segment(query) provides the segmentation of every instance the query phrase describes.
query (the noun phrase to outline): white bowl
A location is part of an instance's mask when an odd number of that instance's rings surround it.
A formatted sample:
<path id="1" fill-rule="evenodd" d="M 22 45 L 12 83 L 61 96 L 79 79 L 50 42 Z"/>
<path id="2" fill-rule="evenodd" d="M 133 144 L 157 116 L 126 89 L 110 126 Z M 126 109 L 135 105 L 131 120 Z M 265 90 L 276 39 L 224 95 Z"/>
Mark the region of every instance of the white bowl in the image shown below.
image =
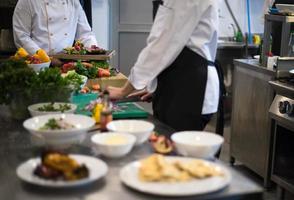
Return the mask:
<path id="1" fill-rule="evenodd" d="M 49 62 L 37 64 L 28 64 L 28 66 L 34 70 L 36 72 L 38 72 L 45 68 L 49 68 L 49 67 L 51 63 L 51 61 L 49 61 Z"/>
<path id="2" fill-rule="evenodd" d="M 91 117 L 81 115 L 69 114 L 52 114 L 48 115 L 38 116 L 25 120 L 23 126 L 33 135 L 35 139 L 38 138 L 46 144 L 44 145 L 52 146 L 58 148 L 68 147 L 70 145 L 81 142 L 85 139 L 86 133 L 90 128 L 94 126 L 95 122 Z M 67 122 L 75 126 L 75 127 L 70 129 L 64 130 L 40 130 L 40 128 L 44 126 L 48 121 L 48 120 L 53 118 L 58 119 L 63 118 Z"/>
<path id="3" fill-rule="evenodd" d="M 35 104 L 28 106 L 28 109 L 32 117 L 37 116 L 52 114 L 58 114 L 62 113 L 62 112 L 60 111 L 40 111 L 38 110 L 39 108 L 44 106 L 45 105 L 52 104 L 48 102 L 46 103 L 41 103 Z M 68 110 L 64 111 L 63 113 L 67 113 L 67 114 L 72 113 L 72 114 L 76 111 L 77 107 L 75 104 L 66 103 L 56 102 L 53 104 L 54 108 L 59 108 L 59 105 L 63 105 L 66 104 L 70 106 L 71 108 Z"/>
<path id="4" fill-rule="evenodd" d="M 154 129 L 155 126 L 151 123 L 146 121 L 140 120 L 116 120 L 107 124 L 107 129 L 110 131 L 124 133 L 128 133 L 134 135 L 136 138 L 136 145 L 138 145 L 144 143 L 149 137 Z"/>
<path id="5" fill-rule="evenodd" d="M 129 153 L 132 149 L 135 143 L 136 139 L 136 137 L 130 134 L 122 133 L 108 132 L 110 133 L 98 133 L 92 136 L 91 140 L 96 151 L 107 157 L 113 158 L 117 158 L 122 157 Z"/>
<path id="6" fill-rule="evenodd" d="M 197 131 L 182 131 L 184 132 L 180 132 L 174 133 L 171 137 L 171 138 L 175 145 L 177 152 L 182 155 L 185 156 L 200 158 L 209 159 L 213 158 L 221 146 L 224 141 L 223 137 L 220 136 L 213 133 Z"/>

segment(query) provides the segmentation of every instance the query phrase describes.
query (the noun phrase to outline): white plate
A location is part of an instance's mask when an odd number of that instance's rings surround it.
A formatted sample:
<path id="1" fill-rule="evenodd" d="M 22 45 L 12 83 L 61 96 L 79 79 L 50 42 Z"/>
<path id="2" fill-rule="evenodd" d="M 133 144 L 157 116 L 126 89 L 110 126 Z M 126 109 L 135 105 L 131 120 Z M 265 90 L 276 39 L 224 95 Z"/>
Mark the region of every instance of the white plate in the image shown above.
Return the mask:
<path id="1" fill-rule="evenodd" d="M 195 179 L 191 181 L 185 182 L 172 183 L 154 182 L 143 182 L 139 180 L 138 175 L 138 170 L 140 165 L 140 161 L 136 161 L 129 164 L 124 167 L 120 172 L 120 178 L 123 183 L 129 187 L 142 192 L 156 195 L 165 196 L 184 196 L 197 195 L 204 194 L 217 191 L 222 189 L 227 186 L 228 186 L 231 180 L 231 174 L 228 169 L 221 165 L 211 162 L 202 160 L 222 170 L 225 176 L 220 176 L 203 179 Z M 184 162 L 190 161 L 195 159 L 190 158 L 178 157 L 166 157 L 166 161 L 176 161 L 176 160 Z"/>
<path id="2" fill-rule="evenodd" d="M 90 183 L 99 179 L 103 177 L 107 174 L 108 170 L 108 168 L 106 164 L 101 160 L 94 157 L 87 156 L 81 155 L 68 155 L 71 157 L 81 164 L 85 164 L 89 170 L 89 177 L 87 178 L 76 181 L 66 182 L 68 181 L 59 181 L 47 180 L 40 178 L 33 174 L 33 172 L 37 165 L 41 163 L 40 158 L 34 158 L 27 161 L 23 163 L 17 168 L 16 172 L 18 177 L 22 180 L 29 183 L 41 186 L 51 187 L 54 188 L 58 188 L 69 187 L 78 186 Z"/>

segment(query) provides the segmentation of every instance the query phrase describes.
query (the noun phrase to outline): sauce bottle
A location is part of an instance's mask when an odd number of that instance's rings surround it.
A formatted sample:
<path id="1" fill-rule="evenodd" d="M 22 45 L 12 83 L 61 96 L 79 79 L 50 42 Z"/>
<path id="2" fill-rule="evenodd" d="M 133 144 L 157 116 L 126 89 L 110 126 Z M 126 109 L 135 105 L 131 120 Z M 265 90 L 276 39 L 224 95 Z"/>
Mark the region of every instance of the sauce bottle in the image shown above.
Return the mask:
<path id="1" fill-rule="evenodd" d="M 100 127 L 102 132 L 103 132 L 107 131 L 106 125 L 113 120 L 112 113 L 112 107 L 110 102 L 109 93 L 106 89 L 103 93 L 103 97 L 102 104 L 103 106 L 101 111 L 100 120 Z"/>

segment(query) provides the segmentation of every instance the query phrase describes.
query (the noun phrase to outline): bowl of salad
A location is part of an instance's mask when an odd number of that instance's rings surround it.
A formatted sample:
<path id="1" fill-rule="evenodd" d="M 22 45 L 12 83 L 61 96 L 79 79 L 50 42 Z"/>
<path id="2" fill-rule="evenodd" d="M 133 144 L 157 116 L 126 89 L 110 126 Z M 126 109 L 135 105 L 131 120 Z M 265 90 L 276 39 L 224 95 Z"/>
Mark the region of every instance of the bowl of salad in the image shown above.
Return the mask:
<path id="1" fill-rule="evenodd" d="M 77 107 L 77 105 L 69 103 L 55 102 L 50 102 L 52 103 L 46 102 L 48 103 L 41 103 L 35 104 L 28 106 L 28 109 L 32 117 L 36 116 L 52 114 L 67 113 L 73 113 L 76 111 Z"/>
<path id="2" fill-rule="evenodd" d="M 82 142 L 85 138 L 88 130 L 95 125 L 95 121 L 90 117 L 82 115 L 70 114 L 51 114 L 49 115 L 45 115 L 33 117 L 24 121 L 23 125 L 25 129 L 26 129 L 31 133 L 34 138 L 38 138 L 43 141 L 43 143 L 47 146 L 58 148 L 62 148 L 67 147 L 70 145 L 75 144 Z"/>

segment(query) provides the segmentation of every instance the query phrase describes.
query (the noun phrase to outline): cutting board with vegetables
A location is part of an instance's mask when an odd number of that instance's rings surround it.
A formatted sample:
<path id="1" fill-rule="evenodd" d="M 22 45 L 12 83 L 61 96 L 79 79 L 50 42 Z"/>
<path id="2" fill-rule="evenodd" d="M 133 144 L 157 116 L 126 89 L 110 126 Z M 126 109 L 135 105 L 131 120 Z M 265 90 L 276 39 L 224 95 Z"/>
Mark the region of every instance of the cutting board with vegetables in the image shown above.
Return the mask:
<path id="1" fill-rule="evenodd" d="M 139 118 L 147 118 L 149 113 L 145 111 L 145 110 L 135 103 L 131 102 L 126 102 L 124 103 L 119 103 L 115 105 L 115 109 L 113 112 L 113 118 L 116 119 Z M 87 105 L 92 101 L 96 99 L 97 99 L 98 95 L 97 93 L 89 93 L 87 94 L 76 94 L 72 96 L 71 102 L 77 105 L 77 109 L 76 113 L 79 114 L 91 116 L 92 114 L 91 112 L 84 109 L 86 105 Z"/>

